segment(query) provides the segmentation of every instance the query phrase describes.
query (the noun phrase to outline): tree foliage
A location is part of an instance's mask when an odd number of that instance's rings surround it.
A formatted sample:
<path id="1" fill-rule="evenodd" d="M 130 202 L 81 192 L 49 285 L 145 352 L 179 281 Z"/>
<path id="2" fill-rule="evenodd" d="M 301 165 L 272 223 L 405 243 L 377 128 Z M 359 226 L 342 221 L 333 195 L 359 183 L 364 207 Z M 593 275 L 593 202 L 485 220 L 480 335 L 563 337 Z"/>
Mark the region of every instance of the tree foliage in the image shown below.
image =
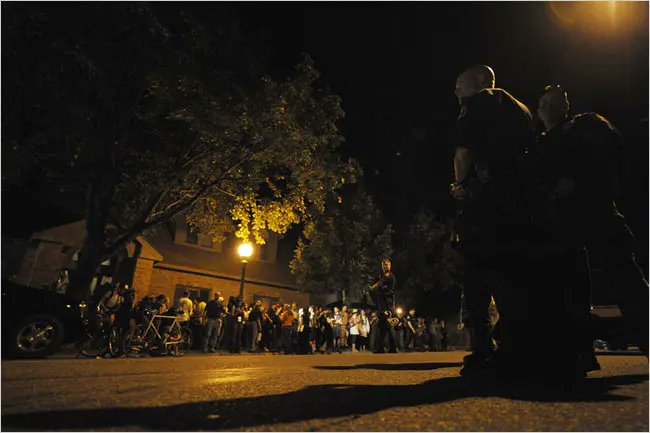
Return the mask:
<path id="1" fill-rule="evenodd" d="M 400 275 L 400 290 L 398 294 L 398 301 L 412 305 L 426 305 L 431 303 L 432 298 L 439 294 L 458 288 L 461 283 L 461 257 L 452 247 L 450 240 L 450 228 L 433 215 L 421 210 L 415 216 L 410 226 L 406 242 L 399 249 L 396 255 L 395 265 L 397 275 Z"/>
<path id="2" fill-rule="evenodd" d="M 348 196 L 340 203 L 334 202 L 322 216 L 307 224 L 299 241 L 290 266 L 300 285 L 308 290 L 329 292 L 345 290 L 349 300 L 360 300 L 364 289 L 368 288 L 376 279 L 381 270 L 380 265 L 382 257 L 390 257 L 392 253 L 392 227 L 386 223 L 381 213 L 374 204 L 370 196 L 362 192 L 356 192 Z"/>
<path id="3" fill-rule="evenodd" d="M 84 292 L 88 278 L 102 261 L 142 233 L 183 213 L 191 226 L 218 239 L 225 229 L 235 231 L 237 236 L 263 244 L 265 230 L 283 233 L 293 224 L 309 220 L 324 210 L 325 197 L 346 183 L 354 182 L 358 169 L 354 161 L 342 160 L 336 151 L 343 141 L 336 124 L 344 115 L 339 98 L 317 88 L 318 73 L 312 60 L 305 55 L 289 76 L 279 79 L 259 73 L 263 69 L 243 44 L 235 27 L 216 23 L 210 33 L 187 13 L 171 13 L 143 3 L 113 3 L 109 4 L 78 4 L 62 10 L 40 4 L 3 5 L 3 121 L 3 181 L 10 183 L 35 170 L 65 191 L 78 191 L 84 202 L 87 236 L 77 269 L 78 293 Z"/>

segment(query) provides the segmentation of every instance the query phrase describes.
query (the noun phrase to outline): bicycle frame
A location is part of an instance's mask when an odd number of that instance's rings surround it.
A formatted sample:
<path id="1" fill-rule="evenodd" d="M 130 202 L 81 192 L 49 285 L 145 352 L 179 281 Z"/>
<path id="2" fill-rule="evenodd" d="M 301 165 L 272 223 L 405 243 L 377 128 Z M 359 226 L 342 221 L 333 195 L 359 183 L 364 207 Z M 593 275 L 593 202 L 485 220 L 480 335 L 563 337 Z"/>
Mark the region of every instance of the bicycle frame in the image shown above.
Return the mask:
<path id="1" fill-rule="evenodd" d="M 166 347 L 170 345 L 176 345 L 182 342 L 182 338 L 176 341 L 169 341 L 169 336 L 165 337 L 161 334 L 159 329 L 159 325 L 157 326 L 153 323 L 157 319 L 172 319 L 173 321 L 169 328 L 172 330 L 176 328 L 180 336 L 182 331 L 178 317 L 180 316 L 172 316 L 160 314 L 154 314 L 150 319 L 147 327 L 145 331 L 141 337 L 140 337 L 144 344 L 143 345 L 146 349 L 147 343 L 147 337 L 152 329 L 154 334 L 152 337 L 155 338 L 157 337 L 164 345 Z"/>

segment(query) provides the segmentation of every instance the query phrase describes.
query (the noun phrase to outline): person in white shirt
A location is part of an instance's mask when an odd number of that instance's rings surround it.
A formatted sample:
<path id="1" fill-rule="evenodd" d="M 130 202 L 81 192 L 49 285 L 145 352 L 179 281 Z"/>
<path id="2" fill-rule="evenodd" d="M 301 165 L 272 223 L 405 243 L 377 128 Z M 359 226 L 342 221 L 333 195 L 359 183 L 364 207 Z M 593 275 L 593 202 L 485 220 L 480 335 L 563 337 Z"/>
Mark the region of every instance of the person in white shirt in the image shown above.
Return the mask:
<path id="1" fill-rule="evenodd" d="M 349 320 L 349 330 L 350 334 L 351 352 L 357 352 L 358 341 L 359 333 L 358 323 L 359 319 L 358 310 L 354 309 L 351 316 Z"/>
<path id="2" fill-rule="evenodd" d="M 179 309 L 183 312 L 179 319 L 181 322 L 185 322 L 189 321 L 193 311 L 193 303 L 189 296 L 189 291 L 185 291 L 180 299 L 179 298 L 178 305 Z"/>
<path id="3" fill-rule="evenodd" d="M 370 323 L 365 310 L 361 310 L 359 320 L 359 331 L 360 335 L 358 338 L 359 342 L 358 347 L 359 345 L 360 350 L 365 351 L 367 348 L 368 342 L 368 338 L 370 331 Z"/>

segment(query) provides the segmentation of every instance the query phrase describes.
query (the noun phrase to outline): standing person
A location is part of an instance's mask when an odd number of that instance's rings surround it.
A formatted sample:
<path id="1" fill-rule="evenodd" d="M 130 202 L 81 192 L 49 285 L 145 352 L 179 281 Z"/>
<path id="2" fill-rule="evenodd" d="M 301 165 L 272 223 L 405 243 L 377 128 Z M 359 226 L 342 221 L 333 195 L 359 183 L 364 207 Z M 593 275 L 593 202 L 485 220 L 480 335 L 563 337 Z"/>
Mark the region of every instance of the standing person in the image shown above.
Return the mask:
<path id="1" fill-rule="evenodd" d="M 129 335 L 133 336 L 135 332 L 138 315 L 136 312 L 136 302 L 137 298 L 135 289 L 131 288 L 126 284 L 121 292 L 122 300 L 116 312 L 116 323 L 123 337 L 128 329 Z"/>
<path id="2" fill-rule="evenodd" d="M 371 351 L 375 352 L 379 350 L 377 346 L 378 346 L 378 333 L 379 335 L 378 326 L 378 320 L 377 313 L 373 311 L 371 314 L 369 325 L 369 347 Z"/>
<path id="3" fill-rule="evenodd" d="M 278 303 L 271 305 L 268 312 L 269 319 L 271 323 L 271 347 L 270 347 L 273 352 L 278 352 L 280 347 L 280 342 L 279 344 L 280 337 L 280 333 L 281 325 L 278 312 Z"/>
<path id="4" fill-rule="evenodd" d="M 247 351 L 249 346 L 248 337 L 248 318 L 251 310 L 249 306 L 245 301 L 241 305 L 242 318 L 241 331 L 241 340 L 240 344 L 243 349 Z"/>
<path id="5" fill-rule="evenodd" d="M 325 310 L 320 313 L 319 320 L 318 319 L 319 324 L 321 339 L 318 343 L 319 350 L 325 345 L 325 354 L 331 354 L 333 346 L 332 321 L 332 314 L 330 310 Z"/>
<path id="6" fill-rule="evenodd" d="M 280 315 L 281 326 L 281 330 L 282 350 L 284 354 L 292 354 L 291 336 L 292 326 L 293 328 L 294 316 L 293 312 L 291 309 L 289 304 L 285 304 Z"/>
<path id="7" fill-rule="evenodd" d="M 309 307 L 309 313 L 310 333 L 309 340 L 311 351 L 311 353 L 316 353 L 317 349 L 316 345 L 318 340 L 319 328 L 318 330 L 317 312 L 317 308 L 314 304 Z"/>
<path id="8" fill-rule="evenodd" d="M 241 336 L 243 328 L 244 318 L 244 314 L 241 307 L 237 305 L 237 302 L 231 302 L 229 306 L 229 331 L 228 333 L 230 337 L 229 352 L 232 353 L 241 353 Z"/>
<path id="9" fill-rule="evenodd" d="M 540 135 L 537 150 L 540 188 L 545 199 L 544 214 L 545 229 L 543 235 L 553 239 L 553 243 L 574 256 L 584 247 L 590 267 L 599 269 L 606 286 L 618 288 L 615 296 L 622 311 L 627 332 L 647 356 L 648 350 L 648 284 L 635 260 L 635 239 L 616 203 L 623 192 L 623 141 L 615 127 L 604 117 L 592 112 L 569 116 L 570 105 L 567 92 L 561 86 L 547 86 L 539 99 L 538 113 L 546 131 Z M 568 306 L 573 319 L 569 325 L 574 333 L 571 339 L 581 341 L 578 356 L 586 371 L 598 369 L 591 343 L 592 339 L 589 330 L 589 301 L 588 286 L 578 281 L 565 289 L 574 304 Z"/>
<path id="10" fill-rule="evenodd" d="M 415 346 L 417 333 L 417 327 L 416 310 L 412 308 L 406 317 L 404 330 L 405 334 L 406 348 L 409 350 L 415 350 Z"/>
<path id="11" fill-rule="evenodd" d="M 106 347 L 108 347 L 109 339 L 109 331 L 114 324 L 117 313 L 123 303 L 124 299 L 120 294 L 120 283 L 116 282 L 112 287 L 108 286 L 104 286 L 104 289 L 109 288 L 109 290 L 106 290 L 99 301 L 97 308 L 99 323 L 103 332 L 104 343 Z"/>
<path id="12" fill-rule="evenodd" d="M 178 301 L 178 308 L 182 313 L 179 318 L 179 322 L 185 323 L 189 321 L 193 311 L 193 301 L 189 297 L 190 294 L 189 291 L 184 291 L 183 295 Z"/>
<path id="13" fill-rule="evenodd" d="M 311 333 L 311 328 L 309 308 L 299 308 L 298 331 L 298 353 L 303 354 L 308 354 L 313 353 L 311 349 L 310 339 Z"/>
<path id="14" fill-rule="evenodd" d="M 194 313 L 199 319 L 200 324 L 203 325 L 205 324 L 204 318 L 204 314 L 207 303 L 201 299 L 197 298 L 198 299 L 194 299 L 198 302 L 196 304 Z"/>
<path id="15" fill-rule="evenodd" d="M 335 306 L 333 309 L 333 326 L 334 346 L 336 349 L 340 348 L 341 338 L 340 340 L 341 318 L 341 313 L 339 308 Z"/>
<path id="16" fill-rule="evenodd" d="M 266 352 L 273 350 L 273 342 L 274 326 L 270 314 L 273 310 L 272 305 L 268 310 L 262 309 L 262 342 L 263 350 Z"/>
<path id="17" fill-rule="evenodd" d="M 362 309 L 360 313 L 359 327 L 360 335 L 359 337 L 361 341 L 360 344 L 360 350 L 365 351 L 367 350 L 370 332 L 370 323 L 366 311 Z"/>
<path id="18" fill-rule="evenodd" d="M 257 352 L 258 334 L 261 332 L 262 326 L 261 322 L 262 318 L 262 314 L 260 310 L 261 306 L 261 301 L 257 300 L 253 307 L 248 315 L 247 328 L 247 352 Z"/>
<path id="19" fill-rule="evenodd" d="M 524 255 L 530 220 L 527 196 L 529 184 L 524 167 L 525 155 L 535 142 L 532 116 L 528 108 L 503 89 L 495 88 L 495 74 L 489 66 L 472 66 L 460 74 L 456 82 L 455 93 L 461 107 L 457 122 L 457 139 L 454 160 L 455 181 L 451 186 L 451 194 L 459 202 L 454 236 L 459 241 L 465 264 L 463 285 L 473 337 L 471 354 L 465 357 L 461 375 L 480 376 L 494 372 L 495 358 L 488 317 L 489 298 L 493 295 L 502 314 L 503 327 L 508 330 L 499 349 L 501 359 L 518 351 L 517 346 L 525 345 L 526 336 L 518 333 L 528 319 L 526 308 L 530 273 L 527 267 L 528 261 Z"/>
<path id="20" fill-rule="evenodd" d="M 447 351 L 448 345 L 448 329 L 447 329 L 445 320 L 440 320 L 440 325 L 439 329 L 440 335 L 440 343 L 441 351 Z"/>
<path id="21" fill-rule="evenodd" d="M 430 336 L 430 351 L 440 351 L 440 344 L 439 327 L 437 318 L 433 318 L 429 323 L 428 329 Z"/>
<path id="22" fill-rule="evenodd" d="M 375 304 L 378 310 L 379 326 L 379 339 L 378 350 L 374 353 L 383 353 L 386 340 L 388 340 L 389 353 L 397 353 L 394 334 L 391 330 L 391 325 L 389 320 L 392 316 L 392 309 L 394 306 L 395 276 L 392 270 L 392 266 L 391 261 L 387 258 L 383 258 L 381 263 L 382 271 L 377 281 L 370 287 Z"/>
<path id="23" fill-rule="evenodd" d="M 293 314 L 293 323 L 291 329 L 291 344 L 293 353 L 298 353 L 299 345 L 299 334 L 298 330 L 299 324 L 299 310 L 295 302 L 291 304 L 291 310 Z"/>
<path id="24" fill-rule="evenodd" d="M 348 309 L 347 305 L 342 305 L 341 314 L 340 338 L 340 346 L 343 350 L 348 348 L 348 324 L 350 316 L 349 317 Z"/>
<path id="25" fill-rule="evenodd" d="M 212 352 L 216 352 L 216 348 L 218 339 L 222 325 L 222 321 L 221 317 L 224 311 L 222 303 L 223 299 L 218 291 L 213 295 L 213 299 L 207 303 L 204 312 L 204 321 L 205 323 L 204 328 L 202 349 L 204 353 Z"/>
<path id="26" fill-rule="evenodd" d="M 428 336 L 426 330 L 425 319 L 420 317 L 421 318 L 417 318 L 416 337 L 415 350 L 425 351 L 428 347 L 429 341 Z"/>
<path id="27" fill-rule="evenodd" d="M 65 294 L 67 290 L 69 283 L 69 274 L 67 268 L 62 268 L 59 272 L 58 276 L 53 285 L 54 292 L 61 294 Z"/>
<path id="28" fill-rule="evenodd" d="M 359 319 L 358 310 L 353 309 L 348 323 L 348 327 L 350 336 L 350 344 L 352 352 L 358 352 L 359 329 L 358 325 L 359 323 Z"/>

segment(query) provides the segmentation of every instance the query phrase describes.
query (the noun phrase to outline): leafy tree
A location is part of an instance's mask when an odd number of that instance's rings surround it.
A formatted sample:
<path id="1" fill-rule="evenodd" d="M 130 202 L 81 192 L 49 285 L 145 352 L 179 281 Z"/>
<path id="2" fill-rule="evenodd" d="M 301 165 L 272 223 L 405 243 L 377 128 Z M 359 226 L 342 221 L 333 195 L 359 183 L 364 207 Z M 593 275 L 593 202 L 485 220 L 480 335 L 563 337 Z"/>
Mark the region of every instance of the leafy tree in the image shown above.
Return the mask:
<path id="1" fill-rule="evenodd" d="M 429 305 L 434 297 L 459 287 L 461 283 L 461 257 L 452 247 L 450 240 L 451 233 L 449 226 L 444 224 L 434 216 L 422 210 L 415 215 L 410 227 L 406 241 L 396 254 L 395 267 L 400 270 L 400 290 L 398 294 L 399 302 L 411 305 Z"/>
<path id="2" fill-rule="evenodd" d="M 334 201 L 325 213 L 305 226 L 303 236 L 299 239 L 290 268 L 302 287 L 315 291 L 333 291 L 346 290 L 347 299 L 359 301 L 362 297 L 362 292 L 372 284 L 380 272 L 380 262 L 382 257 L 389 257 L 392 253 L 391 239 L 393 231 L 390 225 L 385 222 L 380 211 L 375 206 L 370 196 L 362 192 L 354 192 L 338 203 Z"/>
<path id="3" fill-rule="evenodd" d="M 70 288 L 78 297 L 86 293 L 89 281 L 100 263 L 141 234 L 183 213 L 192 227 L 217 238 L 230 226 L 243 240 L 252 237 L 261 245 L 265 229 L 283 234 L 292 224 L 307 221 L 324 210 L 325 197 L 347 182 L 354 182 L 358 170 L 355 162 L 342 160 L 336 152 L 342 141 L 336 122 L 344 116 L 338 97 L 317 89 L 318 71 L 306 55 L 289 76 L 279 80 L 260 73 L 262 68 L 242 43 L 235 27 L 217 23 L 210 34 L 189 15 L 140 3 L 113 3 L 109 4 L 74 4 L 65 9 L 38 4 L 3 5 L 3 177 L 4 182 L 20 181 L 21 175 L 37 173 L 67 191 L 76 191 L 82 196 L 87 235 Z"/>

